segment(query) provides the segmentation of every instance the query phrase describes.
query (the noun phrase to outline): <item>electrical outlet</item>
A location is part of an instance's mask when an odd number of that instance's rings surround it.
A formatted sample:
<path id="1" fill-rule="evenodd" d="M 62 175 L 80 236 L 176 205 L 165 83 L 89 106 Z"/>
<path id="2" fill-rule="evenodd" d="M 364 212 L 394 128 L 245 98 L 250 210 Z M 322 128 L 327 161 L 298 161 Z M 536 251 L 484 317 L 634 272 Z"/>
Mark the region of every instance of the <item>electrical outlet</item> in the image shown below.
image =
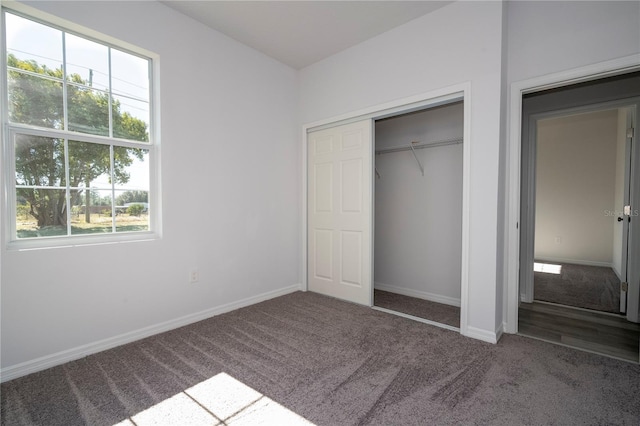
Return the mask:
<path id="1" fill-rule="evenodd" d="M 189 283 L 195 283 L 199 281 L 199 273 L 198 269 L 192 269 L 189 273 Z"/>

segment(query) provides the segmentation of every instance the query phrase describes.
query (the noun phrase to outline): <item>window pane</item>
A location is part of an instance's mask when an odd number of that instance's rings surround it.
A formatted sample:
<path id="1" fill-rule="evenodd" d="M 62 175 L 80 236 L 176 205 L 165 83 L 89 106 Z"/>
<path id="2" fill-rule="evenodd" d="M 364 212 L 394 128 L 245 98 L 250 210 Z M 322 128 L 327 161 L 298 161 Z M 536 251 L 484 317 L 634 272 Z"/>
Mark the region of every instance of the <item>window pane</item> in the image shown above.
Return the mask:
<path id="1" fill-rule="evenodd" d="M 123 232 L 142 231 L 149 230 L 149 213 L 148 192 L 144 191 L 116 191 L 116 232 Z"/>
<path id="2" fill-rule="evenodd" d="M 109 118 L 108 95 L 104 92 L 93 90 L 72 85 L 68 85 L 67 89 L 68 95 L 68 102 L 69 130 L 74 131 L 105 136 L 109 136 Z"/>
<path id="3" fill-rule="evenodd" d="M 110 146 L 76 141 L 69 141 L 69 172 L 70 186 L 74 188 L 81 187 L 81 189 L 95 187 L 101 187 L 107 190 L 110 186 Z"/>
<path id="4" fill-rule="evenodd" d="M 58 30 L 20 17 L 6 12 L 6 39 L 8 62 L 9 66 L 16 66 L 15 61 L 23 62 L 20 67 L 35 72 L 44 73 L 55 70 L 61 70 L 63 61 L 62 46 L 62 32 Z"/>
<path id="5" fill-rule="evenodd" d="M 72 234 L 104 233 L 112 231 L 111 207 L 112 203 L 111 197 L 110 146 L 76 141 L 69 141 L 69 173 L 71 185 L 72 224 Z"/>
<path id="6" fill-rule="evenodd" d="M 48 79 L 25 74 L 17 71 L 8 71 L 8 99 L 9 121 L 49 128 L 63 129 L 63 88 L 62 83 Z"/>
<path id="7" fill-rule="evenodd" d="M 116 179 L 115 185 L 117 189 L 135 191 L 149 191 L 149 150 L 138 149 L 134 148 L 114 147 L 114 172 Z"/>
<path id="8" fill-rule="evenodd" d="M 72 191 L 71 230 L 72 235 L 103 233 L 111 233 L 113 228 L 111 191 L 107 191 L 89 190 L 85 189 L 80 191 Z"/>
<path id="9" fill-rule="evenodd" d="M 66 191 L 62 189 L 23 189 L 21 188 L 16 190 L 16 229 L 18 238 L 30 238 L 37 237 L 67 235 Z"/>
<path id="10" fill-rule="evenodd" d="M 112 93 L 140 99 L 149 102 L 149 61 L 145 59 L 120 51 L 116 49 L 111 49 L 111 57 Z"/>
<path id="11" fill-rule="evenodd" d="M 108 47 L 104 45 L 67 33 L 65 35 L 66 61 L 66 75 L 68 80 L 78 84 L 80 84 L 100 90 L 108 91 L 109 87 L 109 70 Z"/>
<path id="12" fill-rule="evenodd" d="M 119 190 L 121 191 L 116 191 L 116 206 L 121 210 L 125 210 L 125 208 L 133 204 L 143 204 L 146 210 L 148 207 L 148 198 L 149 196 L 148 191 L 136 191 L 138 190 L 125 191 Z"/>
<path id="13" fill-rule="evenodd" d="M 116 232 L 144 231 L 149 229 L 149 150 L 120 147 L 114 147 L 114 157 L 115 173 L 118 178 L 116 184 L 116 204 L 119 213 L 116 217 Z"/>
<path id="14" fill-rule="evenodd" d="M 143 102 L 130 98 L 119 96 L 113 96 L 113 136 L 115 137 L 138 141 L 149 141 L 148 127 L 149 119 L 149 103 Z"/>
<path id="15" fill-rule="evenodd" d="M 53 186 L 60 187 L 66 185 L 64 167 L 64 141 L 61 139 L 41 137 L 18 134 L 15 138 L 15 173 L 16 185 L 35 186 Z"/>

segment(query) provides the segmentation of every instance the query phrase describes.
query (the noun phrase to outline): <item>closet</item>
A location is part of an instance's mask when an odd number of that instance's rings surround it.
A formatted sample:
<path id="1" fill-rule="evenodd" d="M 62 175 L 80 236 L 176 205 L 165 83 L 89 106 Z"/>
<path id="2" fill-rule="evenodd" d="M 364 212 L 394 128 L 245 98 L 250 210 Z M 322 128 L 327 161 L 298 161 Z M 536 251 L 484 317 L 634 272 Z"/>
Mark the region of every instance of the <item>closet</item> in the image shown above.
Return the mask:
<path id="1" fill-rule="evenodd" d="M 459 327 L 460 311 L 462 234 L 463 155 L 463 102 L 456 102 L 375 121 L 374 238 L 374 306 L 454 328 Z"/>

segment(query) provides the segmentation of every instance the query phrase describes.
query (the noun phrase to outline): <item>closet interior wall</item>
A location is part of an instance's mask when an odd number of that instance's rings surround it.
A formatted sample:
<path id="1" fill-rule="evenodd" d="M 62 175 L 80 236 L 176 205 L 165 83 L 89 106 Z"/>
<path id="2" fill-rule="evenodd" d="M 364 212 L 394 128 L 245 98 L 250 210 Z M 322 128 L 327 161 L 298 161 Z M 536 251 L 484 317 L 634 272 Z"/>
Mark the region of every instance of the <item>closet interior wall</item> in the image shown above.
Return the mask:
<path id="1" fill-rule="evenodd" d="M 456 102 L 451 104 L 376 121 L 375 126 L 375 221 L 374 286 L 378 289 L 460 307 L 461 258 L 462 246 L 463 102 Z M 419 142 L 413 146 L 434 143 L 433 147 L 390 152 L 386 150 L 397 148 L 408 148 L 414 142 Z M 443 144 L 439 142 L 457 140 L 457 143 Z"/>

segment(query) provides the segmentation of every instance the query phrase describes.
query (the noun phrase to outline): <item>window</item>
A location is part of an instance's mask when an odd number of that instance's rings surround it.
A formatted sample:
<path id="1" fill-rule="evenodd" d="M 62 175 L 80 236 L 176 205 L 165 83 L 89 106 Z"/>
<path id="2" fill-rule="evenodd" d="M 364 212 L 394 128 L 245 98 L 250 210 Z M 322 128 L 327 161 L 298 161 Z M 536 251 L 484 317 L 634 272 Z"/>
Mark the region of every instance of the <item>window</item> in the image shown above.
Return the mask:
<path id="1" fill-rule="evenodd" d="M 5 68 L 6 106 L 4 110 L 6 156 L 4 160 L 10 238 L 11 242 L 36 240 L 60 243 L 60 239 L 73 240 L 93 235 L 105 238 L 119 238 L 153 231 L 154 204 L 152 174 L 155 147 L 153 138 L 151 90 L 151 59 L 130 52 L 26 17 L 4 9 Z"/>

